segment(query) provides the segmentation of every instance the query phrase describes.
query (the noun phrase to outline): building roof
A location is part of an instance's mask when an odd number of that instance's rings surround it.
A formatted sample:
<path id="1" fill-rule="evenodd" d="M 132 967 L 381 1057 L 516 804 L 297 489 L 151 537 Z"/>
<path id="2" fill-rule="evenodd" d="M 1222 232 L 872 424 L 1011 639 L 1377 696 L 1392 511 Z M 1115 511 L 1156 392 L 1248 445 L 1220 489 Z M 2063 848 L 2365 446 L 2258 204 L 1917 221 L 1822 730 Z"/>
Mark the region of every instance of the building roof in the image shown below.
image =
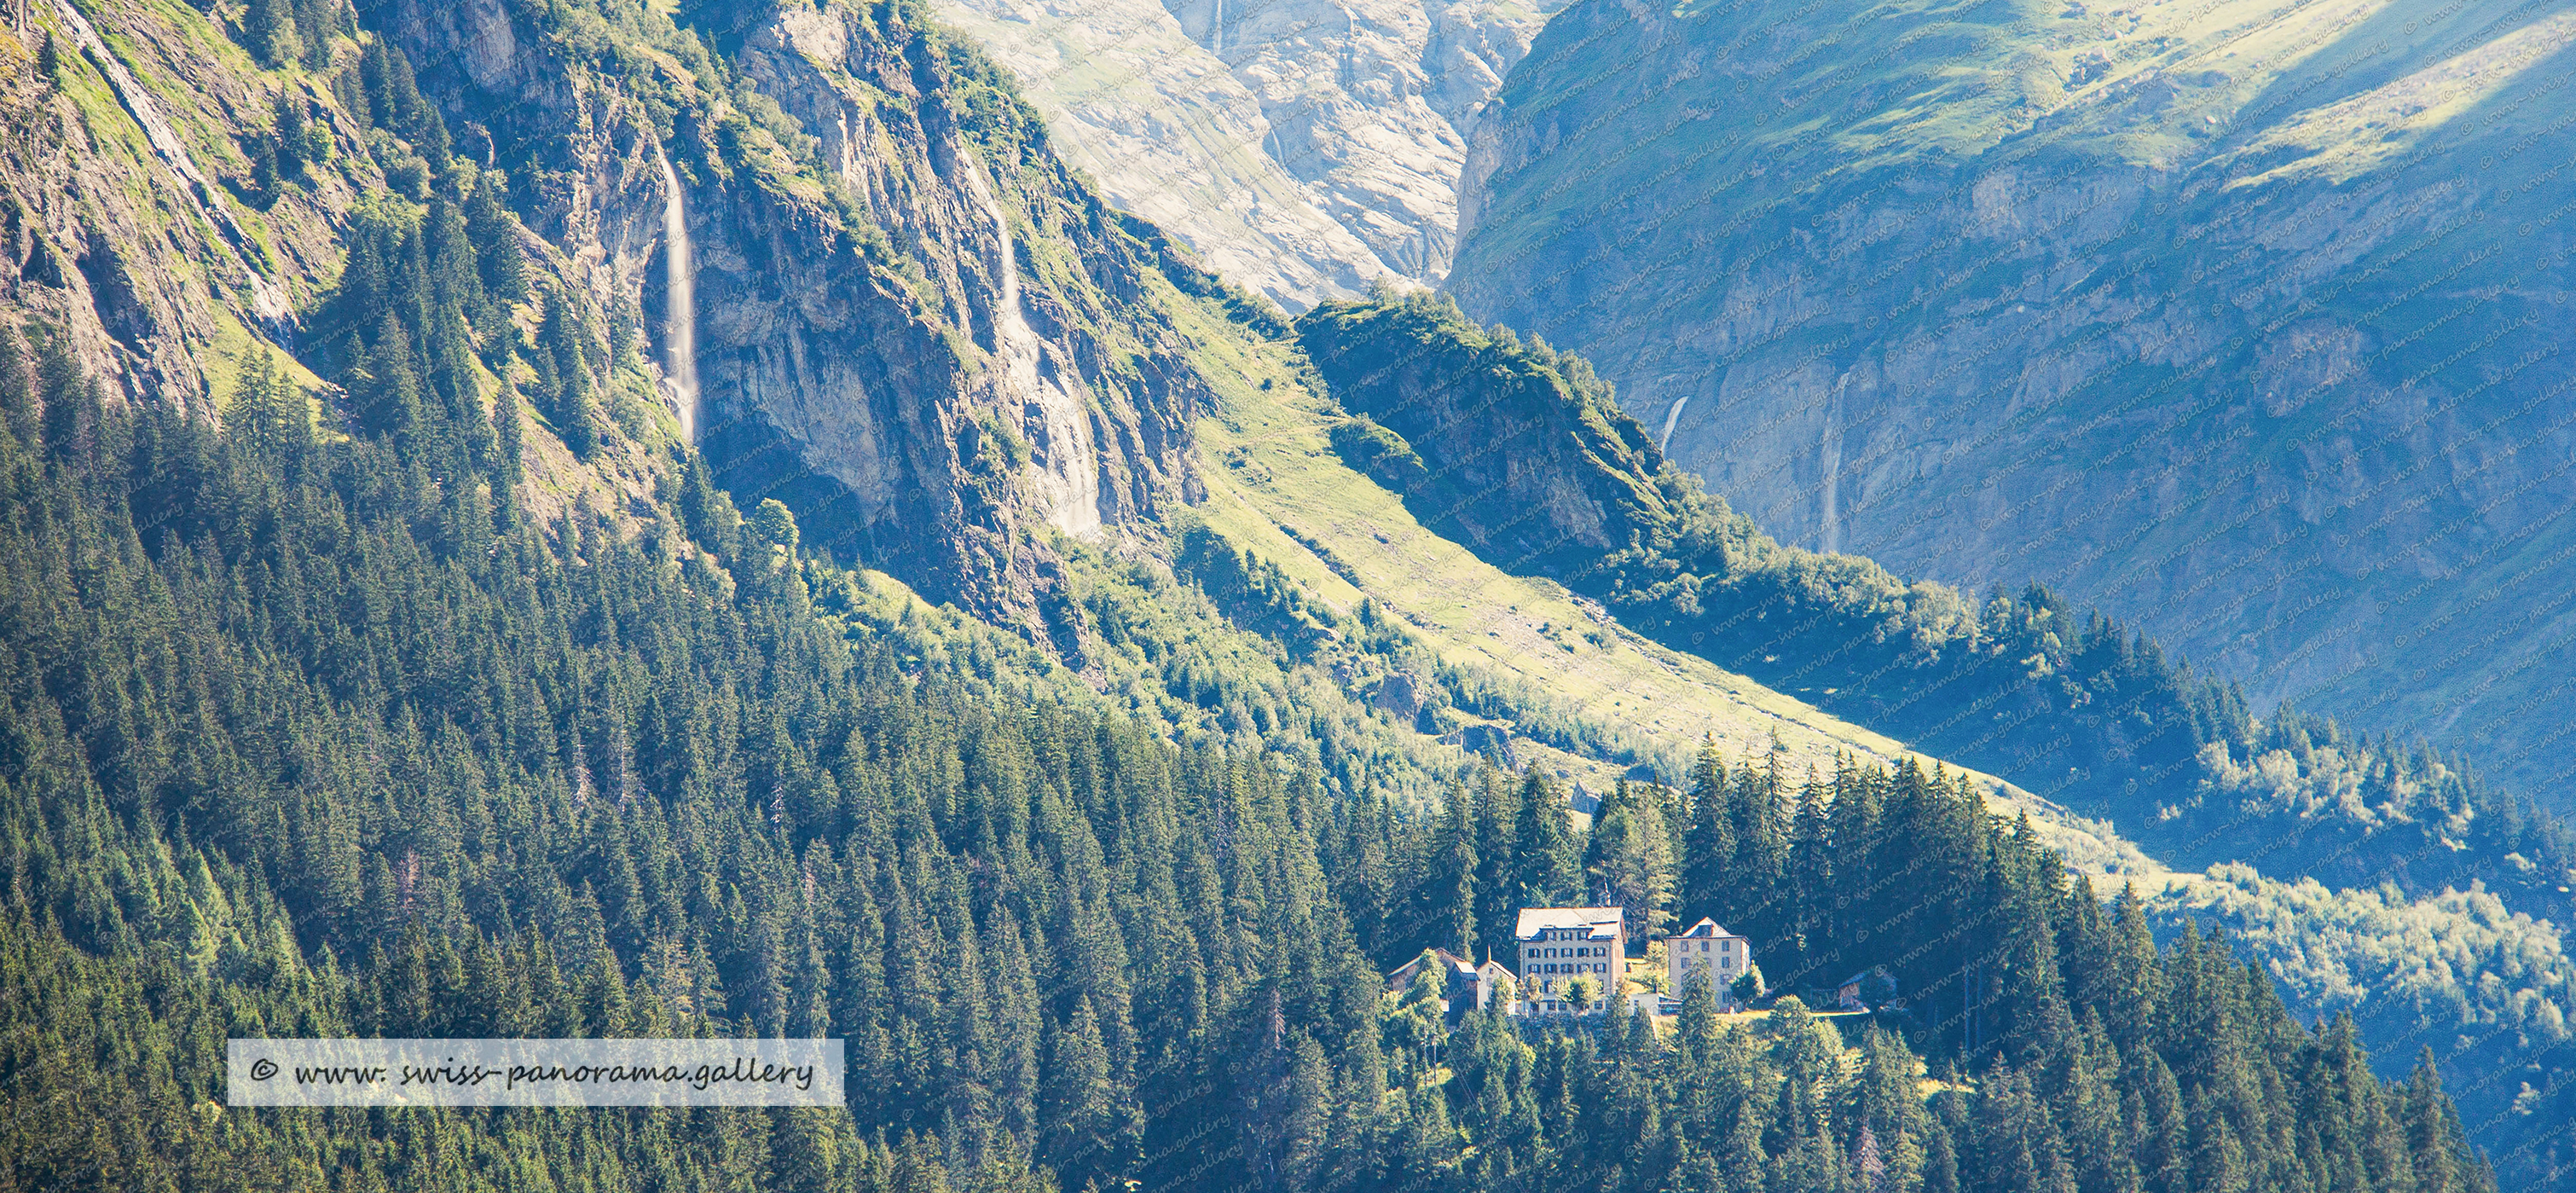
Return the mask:
<path id="1" fill-rule="evenodd" d="M 1476 966 L 1469 960 L 1445 949 L 1436 947 L 1429 950 L 1451 974 L 1471 976 L 1476 972 Z M 1423 958 L 1418 954 L 1388 974 L 1390 981 L 1409 979 L 1417 970 Z"/>
<path id="2" fill-rule="evenodd" d="M 1883 966 L 1873 966 L 1849 977 L 1839 984 L 1838 989 L 1857 986 L 1868 980 L 1874 974 L 1886 977 L 1892 987 L 1895 981 L 1891 974 L 1887 974 Z"/>
<path id="3" fill-rule="evenodd" d="M 1588 940 L 1608 940 L 1617 937 L 1625 910 L 1618 906 L 1604 907 L 1544 908 L 1522 908 L 1519 912 L 1516 934 L 1520 940 L 1529 940 L 1550 929 L 1588 929 Z"/>
<path id="4" fill-rule="evenodd" d="M 1678 938 L 1699 939 L 1746 939 L 1729 932 L 1712 919 L 1704 917 L 1686 931 L 1676 934 Z"/>

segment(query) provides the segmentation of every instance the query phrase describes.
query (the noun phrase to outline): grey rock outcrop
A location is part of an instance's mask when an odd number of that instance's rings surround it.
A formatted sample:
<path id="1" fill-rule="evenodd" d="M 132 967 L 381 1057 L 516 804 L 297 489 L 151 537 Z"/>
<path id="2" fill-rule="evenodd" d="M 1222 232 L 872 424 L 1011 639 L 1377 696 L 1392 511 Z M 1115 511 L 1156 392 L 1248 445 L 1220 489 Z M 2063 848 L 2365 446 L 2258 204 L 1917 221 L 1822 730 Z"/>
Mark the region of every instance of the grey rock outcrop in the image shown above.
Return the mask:
<path id="1" fill-rule="evenodd" d="M 1049 122 L 1066 157 L 1093 175 L 1118 205 L 1152 219 L 1188 243 L 1215 269 L 1295 310 L 1357 293 L 1382 276 L 1436 283 L 1446 275 L 1455 244 L 1457 180 L 1475 117 L 1561 0 L 1169 0 L 943 0 L 938 10 L 1013 70 Z"/>
<path id="2" fill-rule="evenodd" d="M 267 129 L 272 102 L 281 89 L 307 98 L 310 86 L 266 76 L 235 59 L 204 54 L 188 31 L 151 6 L 101 6 L 86 14 L 52 0 L 36 0 L 33 19 L 60 31 L 63 83 L 38 79 L 28 65 L 43 28 L 31 22 L 13 67 L 0 79 L 0 117 L 11 133 L 0 141 L 0 298 L 28 337 L 55 337 L 111 402 L 155 403 L 212 414 L 226 395 L 244 354 L 266 337 L 293 342 L 296 307 L 313 299 L 339 266 L 333 233 L 361 186 L 380 181 L 351 128 L 334 120 L 326 97 L 311 95 L 329 162 L 312 167 L 290 193 L 253 205 L 248 142 Z M 71 89 L 114 103 L 112 110 L 90 109 Z"/>

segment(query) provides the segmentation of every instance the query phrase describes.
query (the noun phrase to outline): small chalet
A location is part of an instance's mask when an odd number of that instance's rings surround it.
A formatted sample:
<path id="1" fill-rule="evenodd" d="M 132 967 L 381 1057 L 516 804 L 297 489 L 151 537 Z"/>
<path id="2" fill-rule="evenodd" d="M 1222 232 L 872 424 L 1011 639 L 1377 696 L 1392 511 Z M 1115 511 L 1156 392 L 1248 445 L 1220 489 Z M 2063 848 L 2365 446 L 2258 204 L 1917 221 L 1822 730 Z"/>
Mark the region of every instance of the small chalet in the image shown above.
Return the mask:
<path id="1" fill-rule="evenodd" d="M 1481 1010 L 1488 1006 L 1498 985 L 1497 978 L 1508 974 L 1508 968 L 1491 959 L 1479 965 L 1447 950 L 1434 948 L 1428 958 L 1442 967 L 1444 1018 L 1453 1020 L 1470 1010 Z M 1408 991 L 1426 967 L 1426 957 L 1418 956 L 1387 975 L 1387 991 L 1400 995 Z"/>
<path id="2" fill-rule="evenodd" d="M 1838 985 L 1838 1008 L 1845 1011 L 1868 1011 L 1874 1009 L 1865 1002 L 1863 991 L 1874 978 L 1884 981 L 1886 989 L 1892 993 L 1895 989 L 1895 983 L 1892 975 L 1882 966 L 1876 966 L 1851 976 Z"/>

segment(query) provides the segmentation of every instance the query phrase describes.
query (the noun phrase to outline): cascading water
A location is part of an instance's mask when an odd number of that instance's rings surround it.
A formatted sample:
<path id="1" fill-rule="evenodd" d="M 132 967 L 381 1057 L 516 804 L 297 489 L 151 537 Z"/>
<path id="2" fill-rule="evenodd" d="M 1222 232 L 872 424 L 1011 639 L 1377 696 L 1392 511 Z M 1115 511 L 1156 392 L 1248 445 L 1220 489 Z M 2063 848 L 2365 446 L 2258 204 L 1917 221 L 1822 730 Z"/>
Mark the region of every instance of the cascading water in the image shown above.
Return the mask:
<path id="1" fill-rule="evenodd" d="M 666 374 L 674 389 L 673 399 L 686 443 L 696 444 L 699 392 L 694 350 L 694 309 L 692 252 L 686 221 L 685 197 L 675 170 L 665 152 L 657 155 L 666 186 L 664 210 L 667 296 L 666 327 Z"/>
<path id="2" fill-rule="evenodd" d="M 1099 528 L 1097 458 L 1081 382 L 1067 371 L 1052 375 L 1045 367 L 1046 344 L 1027 321 L 1009 223 L 997 190 L 971 167 L 962 174 L 992 224 L 997 244 L 996 272 L 1000 291 L 994 315 L 998 397 L 1007 401 L 1006 414 L 1018 414 L 1033 404 L 1037 409 L 1042 437 L 1038 445 L 1036 487 L 1046 507 L 1048 522 L 1069 533 L 1082 534 Z"/>

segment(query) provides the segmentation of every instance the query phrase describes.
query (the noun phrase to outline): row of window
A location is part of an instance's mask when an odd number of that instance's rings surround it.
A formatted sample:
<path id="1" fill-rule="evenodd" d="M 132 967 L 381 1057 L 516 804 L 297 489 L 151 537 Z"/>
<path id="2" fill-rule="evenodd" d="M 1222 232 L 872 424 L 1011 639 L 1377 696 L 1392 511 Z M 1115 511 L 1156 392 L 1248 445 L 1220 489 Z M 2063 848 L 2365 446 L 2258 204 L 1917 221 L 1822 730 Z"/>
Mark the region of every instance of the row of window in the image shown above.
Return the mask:
<path id="1" fill-rule="evenodd" d="M 1606 956 L 1606 946 L 1582 948 L 1542 948 L 1529 951 L 1529 956 L 1537 958 L 1551 958 L 1573 956 Z"/>

